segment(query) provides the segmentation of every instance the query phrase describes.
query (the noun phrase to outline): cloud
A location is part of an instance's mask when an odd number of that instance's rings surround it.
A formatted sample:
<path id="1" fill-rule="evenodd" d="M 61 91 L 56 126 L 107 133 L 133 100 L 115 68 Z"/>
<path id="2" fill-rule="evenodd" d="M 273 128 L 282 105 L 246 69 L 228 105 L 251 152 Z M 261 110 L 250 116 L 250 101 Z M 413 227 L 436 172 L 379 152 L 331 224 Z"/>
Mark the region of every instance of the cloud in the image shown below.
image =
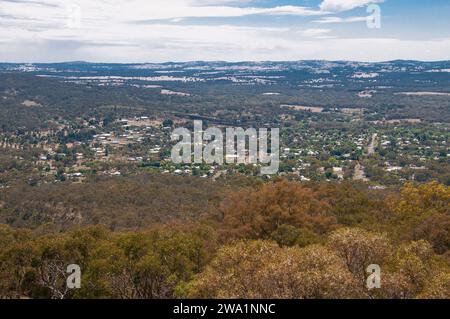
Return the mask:
<path id="1" fill-rule="evenodd" d="M 59 0 L 1 0 L 2 4 L 0 8 L 0 61 L 47 62 L 74 60 L 85 60 L 99 62 L 161 62 L 171 60 L 183 61 L 190 60 L 288 60 L 311 59 L 376 60 L 405 59 L 439 60 L 447 59 L 450 51 L 450 39 L 434 39 L 424 38 L 413 40 L 413 35 L 407 40 L 386 38 L 386 30 L 371 30 L 370 35 L 380 37 L 376 39 L 355 38 L 353 33 L 336 29 L 324 28 L 326 24 L 362 21 L 366 17 L 350 17 L 330 16 L 316 8 L 292 6 L 257 7 L 258 1 L 247 1 L 243 7 L 241 2 L 226 0 L 120 0 L 70 0 L 81 7 L 81 28 L 67 28 L 68 13 L 67 3 Z M 342 10 L 373 1 L 339 1 L 340 7 L 330 5 L 336 1 L 324 0 L 322 9 Z M 232 19 L 222 19 L 222 17 L 247 17 L 256 14 L 260 17 Z M 315 28 L 308 24 L 311 20 L 316 21 Z M 176 24 L 184 19 L 188 21 L 182 25 Z M 135 23 L 140 21 L 152 21 L 152 23 Z"/>
<path id="2" fill-rule="evenodd" d="M 371 17 L 369 16 L 362 16 L 360 17 L 350 17 L 346 18 L 336 17 L 324 17 L 317 20 L 314 20 L 311 22 L 316 23 L 324 24 L 343 23 L 364 22 L 365 22 Z"/>
<path id="3" fill-rule="evenodd" d="M 149 20 L 173 19 L 188 18 L 215 18 L 238 17 L 243 17 L 253 15 L 273 15 L 312 16 L 323 15 L 323 12 L 305 7 L 293 6 L 278 6 L 269 8 L 249 7 L 216 6 L 172 6 L 168 9 L 167 7 L 154 6 L 150 4 L 145 5 L 148 9 L 140 12 L 142 13 L 132 11 L 139 14 L 132 15 L 135 20 L 138 16 Z"/>
<path id="4" fill-rule="evenodd" d="M 331 32 L 332 31 L 331 29 L 315 28 L 309 28 L 311 29 L 300 30 L 296 32 L 301 35 L 307 37 L 319 38 L 323 38 L 323 36 Z"/>
<path id="5" fill-rule="evenodd" d="M 380 61 L 399 59 L 412 59 L 411 52 L 414 52 L 413 59 L 426 60 L 446 60 L 450 51 L 450 39 L 442 40 L 417 41 L 388 38 L 318 39 L 305 39 L 283 36 L 283 32 L 273 34 L 251 30 L 242 30 L 231 27 L 222 27 L 215 31 L 216 37 L 211 40 L 211 29 L 207 27 L 202 27 L 195 31 L 197 36 L 194 40 L 191 36 L 192 30 L 187 30 L 185 39 L 174 35 L 182 31 L 183 27 L 174 27 L 161 41 L 136 42 L 134 46 L 115 47 L 75 41 L 71 45 L 69 40 L 62 46 L 57 41 L 32 41 L 17 43 L 11 45 L 0 43 L 0 49 L 3 55 L 15 56 L 9 61 L 32 62 L 57 62 L 71 60 L 84 60 L 96 62 L 155 62 L 178 61 L 209 60 L 245 61 L 252 60 L 260 61 L 267 60 L 295 60 L 312 59 L 335 60 Z"/>
<path id="6" fill-rule="evenodd" d="M 64 17 L 67 13 L 67 7 L 74 4 L 80 7 L 84 16 L 95 18 L 99 20 L 106 19 L 112 22 L 119 20 L 123 21 L 172 19 L 214 17 L 242 17 L 252 15 L 282 15 L 307 16 L 322 15 L 323 13 L 316 9 L 307 7 L 287 5 L 285 6 L 263 7 L 234 6 L 231 4 L 238 3 L 242 5 L 242 1 L 218 0 L 130 0 L 126 1 L 106 0 L 102 1 L 78 0 L 74 0 L 69 3 L 65 3 L 57 0 L 42 0 L 38 1 L 14 0 L 3 0 L 1 9 L 3 13 L 14 14 L 17 18 L 28 16 L 45 19 L 56 19 Z"/>
<path id="7" fill-rule="evenodd" d="M 217 6 L 226 5 L 233 5 L 240 4 L 238 5 L 247 4 L 255 1 L 253 0 L 191 0 L 190 3 L 191 5 L 202 6 L 208 6 L 213 5 Z"/>
<path id="8" fill-rule="evenodd" d="M 321 4 L 320 3 L 320 8 L 322 11 L 333 12 L 339 12 L 351 10 L 355 8 L 365 6 L 369 4 L 376 3 L 380 3 L 385 1 L 383 0 L 323 0 Z"/>

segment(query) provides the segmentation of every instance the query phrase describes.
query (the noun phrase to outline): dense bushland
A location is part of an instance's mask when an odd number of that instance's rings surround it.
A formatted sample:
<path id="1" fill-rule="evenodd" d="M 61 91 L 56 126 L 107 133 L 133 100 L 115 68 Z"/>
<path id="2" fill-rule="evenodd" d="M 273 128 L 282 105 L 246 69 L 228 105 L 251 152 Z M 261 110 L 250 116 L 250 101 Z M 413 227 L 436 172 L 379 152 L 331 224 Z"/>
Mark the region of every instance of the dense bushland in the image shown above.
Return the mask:
<path id="1" fill-rule="evenodd" d="M 62 221 L 31 219 L 26 228 L 0 225 L 0 296 L 4 298 L 294 298 L 450 298 L 450 188 L 437 183 L 419 185 L 407 184 L 399 191 L 371 190 L 364 186 L 343 183 L 303 184 L 281 180 L 263 183 L 233 182 L 241 187 L 232 189 L 225 183 L 207 183 L 209 190 L 195 201 L 200 191 L 192 180 L 177 184 L 178 202 L 162 205 L 163 199 L 173 201 L 171 197 L 160 197 L 174 187 L 172 181 L 149 178 L 145 184 L 139 179 L 103 181 L 102 187 L 69 185 L 66 192 L 83 199 L 83 205 L 62 193 L 58 205 L 63 213 L 67 209 L 80 212 L 82 218 L 76 223 L 70 220 L 61 228 Z M 29 208 L 45 210 L 42 191 L 30 188 L 21 206 L 8 195 L 2 194 L 1 216 L 15 212 L 22 218 Z M 66 288 L 66 266 L 77 263 L 82 269 L 82 289 L 70 290 Z M 366 287 L 366 267 L 371 264 L 379 264 L 382 272 L 382 288 L 369 291 Z M 104 192 L 106 184 L 110 200 L 86 200 L 83 189 L 93 197 Z M 103 219 L 113 207 L 115 227 L 111 227 L 111 217 Z M 178 204 L 185 214 L 170 214 Z M 53 212 L 52 201 L 47 201 L 47 212 Z M 158 210 L 158 221 L 148 217 Z M 91 218 L 94 203 L 98 219 Z M 159 189 L 158 196 L 150 196 L 152 189 Z M 114 204 L 118 199 L 125 204 L 119 206 Z M 50 187 L 45 194 L 52 197 Z M 116 212 L 121 206 L 124 214 Z"/>

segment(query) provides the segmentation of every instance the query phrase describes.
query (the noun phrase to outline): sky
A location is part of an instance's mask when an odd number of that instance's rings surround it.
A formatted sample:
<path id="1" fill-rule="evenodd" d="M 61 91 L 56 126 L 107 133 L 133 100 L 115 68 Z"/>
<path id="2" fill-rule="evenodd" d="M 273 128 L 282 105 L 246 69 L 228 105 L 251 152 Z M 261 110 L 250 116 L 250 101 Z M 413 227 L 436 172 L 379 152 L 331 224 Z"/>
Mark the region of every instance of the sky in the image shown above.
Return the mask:
<path id="1" fill-rule="evenodd" d="M 255 61 L 324 60 L 381 61 L 401 59 L 430 61 L 450 60 L 450 0 L 233 0 L 0 0 L 0 62 L 52 62 L 75 61 L 131 63 L 144 62 L 191 61 Z"/>

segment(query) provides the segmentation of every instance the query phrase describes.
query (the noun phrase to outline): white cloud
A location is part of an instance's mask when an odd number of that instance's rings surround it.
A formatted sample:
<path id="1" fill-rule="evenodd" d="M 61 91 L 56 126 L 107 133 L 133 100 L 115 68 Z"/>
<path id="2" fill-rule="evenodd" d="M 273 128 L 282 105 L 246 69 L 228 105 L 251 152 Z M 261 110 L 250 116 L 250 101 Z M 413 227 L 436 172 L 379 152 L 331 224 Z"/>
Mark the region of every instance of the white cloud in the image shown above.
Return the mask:
<path id="1" fill-rule="evenodd" d="M 317 59 L 368 60 L 373 61 L 399 59 L 441 60 L 449 58 L 450 39 L 406 40 L 383 38 L 376 39 L 352 38 L 347 34 L 344 39 L 330 38 L 332 30 L 327 28 L 308 28 L 300 24 L 290 27 L 277 27 L 271 23 L 273 17 L 267 17 L 265 27 L 247 27 L 235 25 L 184 25 L 175 24 L 188 17 L 239 17 L 251 14 L 312 16 L 320 23 L 339 23 L 361 21 L 364 17 L 343 18 L 339 17 L 317 17 L 318 10 L 293 6 L 266 8 L 254 8 L 232 7 L 233 3 L 226 0 L 131 0 L 127 1 L 113 0 L 94 1 L 90 0 L 71 0 L 82 8 L 81 29 L 67 29 L 67 2 L 60 0 L 35 0 L 29 3 L 2 0 L 0 27 L 0 61 L 47 62 L 74 60 L 83 60 L 103 62 L 161 62 L 171 60 L 183 61 L 190 60 L 284 60 Z M 153 20 L 152 24 L 138 24 L 132 22 Z M 165 18 L 172 22 L 164 23 Z"/>
<path id="2" fill-rule="evenodd" d="M 307 16 L 322 15 L 323 13 L 318 10 L 296 6 L 280 6 L 268 8 L 250 7 L 216 6 L 191 6 L 182 1 L 177 5 L 178 1 L 168 1 L 177 3 L 169 5 L 166 0 L 162 6 L 159 1 L 152 0 L 150 3 L 142 0 L 135 0 L 135 6 L 124 5 L 122 9 L 125 14 L 131 19 L 136 20 L 151 20 L 166 19 L 183 18 L 228 17 L 242 17 L 252 15 L 282 15 Z"/>
<path id="3" fill-rule="evenodd" d="M 366 17 L 364 16 L 360 17 L 350 17 L 346 18 L 336 17 L 324 17 L 317 20 L 314 20 L 311 22 L 323 24 L 344 23 L 363 22 L 367 21 L 370 17 L 371 16 Z"/>
<path id="4" fill-rule="evenodd" d="M 310 37 L 322 37 L 332 31 L 331 29 L 315 28 L 311 28 L 309 29 L 308 29 L 297 31 L 297 33 L 303 35 L 301 36 Z"/>
<path id="5" fill-rule="evenodd" d="M 255 1 L 253 0 L 191 0 L 190 3 L 190 4 L 199 6 L 210 5 L 226 5 L 241 4 L 245 4 L 250 3 Z"/>
<path id="6" fill-rule="evenodd" d="M 219 26 L 185 26 L 159 24 L 161 25 L 127 26 L 101 29 L 95 33 L 84 30 L 74 30 L 71 35 L 61 30 L 53 30 L 38 38 L 31 37 L 26 31 L 16 29 L 12 32 L 18 36 L 16 40 L 0 44 L 0 60 L 28 62 L 49 62 L 73 60 L 84 60 L 98 62 L 155 62 L 201 60 L 227 60 L 231 61 L 254 60 L 291 60 L 312 59 L 376 61 L 399 59 L 446 60 L 450 51 L 450 39 L 422 41 L 385 38 L 372 39 L 368 38 L 347 38 L 343 39 L 329 38 L 327 29 L 306 29 L 298 32 L 284 28 L 254 28 L 225 25 Z"/>
<path id="7" fill-rule="evenodd" d="M 336 12 L 347 11 L 355 8 L 364 6 L 373 3 L 380 3 L 385 1 L 383 0 L 323 0 L 323 1 L 320 5 L 320 9 L 323 11 L 332 12 Z"/>

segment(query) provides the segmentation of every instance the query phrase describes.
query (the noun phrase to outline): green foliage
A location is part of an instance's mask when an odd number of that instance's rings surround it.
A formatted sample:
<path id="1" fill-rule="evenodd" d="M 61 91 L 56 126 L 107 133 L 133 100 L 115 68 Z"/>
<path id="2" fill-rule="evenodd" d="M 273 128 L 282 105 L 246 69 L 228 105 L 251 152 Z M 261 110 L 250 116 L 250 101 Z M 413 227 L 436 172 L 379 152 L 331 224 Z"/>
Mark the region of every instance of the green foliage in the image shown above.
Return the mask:
<path id="1" fill-rule="evenodd" d="M 42 223 L 33 230 L 25 230 L 0 224 L 0 298 L 183 298 L 188 297 L 211 298 L 449 298 L 448 275 L 450 271 L 448 244 L 449 188 L 436 183 L 419 186 L 407 185 L 397 194 L 389 191 L 379 193 L 352 185 L 315 184 L 306 185 L 282 180 L 261 184 L 243 183 L 242 188 L 214 198 L 214 204 L 202 214 L 187 218 L 173 218 L 157 224 L 146 220 L 137 227 L 124 227 L 134 223 L 126 213 L 116 220 L 122 229 L 113 230 L 110 224 L 80 227 L 73 224 L 63 231 L 53 223 Z M 109 182 L 107 191 L 129 205 L 145 205 L 144 197 L 149 194 L 136 188 L 133 183 Z M 366 268 L 371 264 L 380 264 L 382 272 L 382 288 L 368 291 L 365 286 Z M 66 287 L 66 267 L 70 264 L 79 264 L 82 270 L 82 289 L 70 290 Z M 2 214 L 12 208 L 10 197 L 2 197 L 8 201 L 3 205 Z M 76 198 L 90 198 L 80 188 Z M 125 189 L 133 194 L 132 198 L 120 193 Z M 65 205 L 79 203 L 67 197 Z M 188 188 L 178 188 L 189 194 Z"/>

